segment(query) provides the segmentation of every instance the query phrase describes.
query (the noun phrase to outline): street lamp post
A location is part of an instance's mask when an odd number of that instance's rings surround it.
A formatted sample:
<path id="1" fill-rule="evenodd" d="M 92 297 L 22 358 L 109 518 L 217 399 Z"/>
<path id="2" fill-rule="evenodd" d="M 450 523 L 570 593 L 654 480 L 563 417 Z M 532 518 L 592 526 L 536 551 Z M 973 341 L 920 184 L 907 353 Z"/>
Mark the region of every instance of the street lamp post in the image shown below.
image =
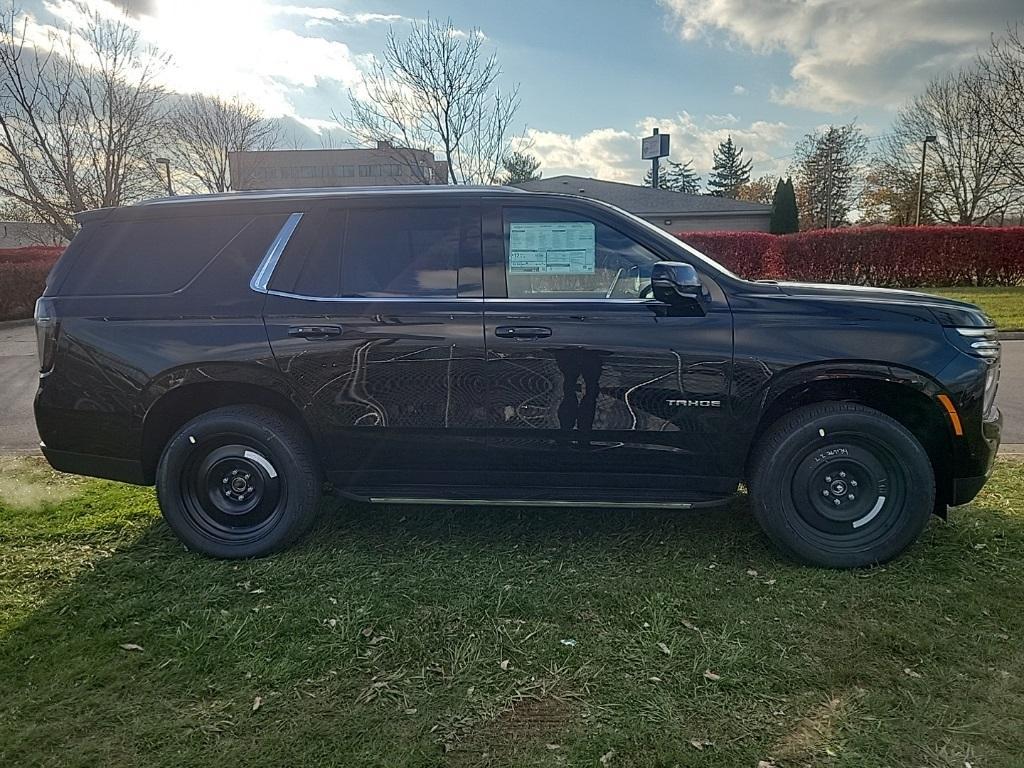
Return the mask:
<path id="1" fill-rule="evenodd" d="M 919 186 L 915 222 L 915 226 L 920 226 L 921 212 L 923 200 L 923 191 L 926 157 L 928 144 L 937 141 L 937 136 L 933 135 L 928 135 L 924 137 L 922 151 L 922 155 L 919 178 Z"/>
<path id="2" fill-rule="evenodd" d="M 168 196 L 174 196 L 171 177 L 170 162 L 168 158 L 159 157 L 155 159 L 156 164 L 165 166 L 166 174 L 166 184 Z"/>

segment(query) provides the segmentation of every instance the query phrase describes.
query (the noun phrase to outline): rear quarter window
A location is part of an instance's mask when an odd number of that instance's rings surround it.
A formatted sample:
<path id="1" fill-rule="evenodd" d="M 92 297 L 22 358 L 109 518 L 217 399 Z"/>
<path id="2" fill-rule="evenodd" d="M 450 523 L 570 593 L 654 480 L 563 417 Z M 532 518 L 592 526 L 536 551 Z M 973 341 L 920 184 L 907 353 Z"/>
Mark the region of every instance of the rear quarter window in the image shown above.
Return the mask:
<path id="1" fill-rule="evenodd" d="M 82 241 L 68 277 L 61 286 L 60 294 L 70 296 L 129 296 L 170 294 L 185 288 L 216 261 L 230 261 L 239 272 L 255 268 L 285 217 L 281 215 L 254 216 L 249 213 L 223 216 L 183 216 L 97 223 L 86 227 L 81 236 Z"/>

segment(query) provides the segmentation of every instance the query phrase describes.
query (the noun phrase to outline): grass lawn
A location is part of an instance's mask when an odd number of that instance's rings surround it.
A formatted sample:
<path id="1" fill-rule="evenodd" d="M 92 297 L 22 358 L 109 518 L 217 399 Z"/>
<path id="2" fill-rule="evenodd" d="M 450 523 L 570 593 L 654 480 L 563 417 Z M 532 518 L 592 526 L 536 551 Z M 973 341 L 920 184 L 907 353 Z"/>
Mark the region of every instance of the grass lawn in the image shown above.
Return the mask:
<path id="1" fill-rule="evenodd" d="M 979 306 L 992 317 L 998 327 L 1004 330 L 1024 330 L 1024 286 L 1020 287 L 999 287 L 983 288 L 969 287 L 947 288 L 920 288 L 921 291 L 973 303 Z"/>
<path id="2" fill-rule="evenodd" d="M 798 766 L 1020 766 L 1024 741 L 1024 464 L 1003 462 L 977 503 L 931 525 L 909 555 L 886 567 L 855 572 L 830 572 L 795 566 L 776 557 L 740 502 L 720 513 L 685 513 L 334 507 L 307 541 L 284 555 L 253 562 L 219 562 L 185 553 L 159 519 L 152 490 L 55 475 L 36 459 L 0 459 L 0 765 L 11 766 L 364 766 L 576 765 L 595 766 Z"/>

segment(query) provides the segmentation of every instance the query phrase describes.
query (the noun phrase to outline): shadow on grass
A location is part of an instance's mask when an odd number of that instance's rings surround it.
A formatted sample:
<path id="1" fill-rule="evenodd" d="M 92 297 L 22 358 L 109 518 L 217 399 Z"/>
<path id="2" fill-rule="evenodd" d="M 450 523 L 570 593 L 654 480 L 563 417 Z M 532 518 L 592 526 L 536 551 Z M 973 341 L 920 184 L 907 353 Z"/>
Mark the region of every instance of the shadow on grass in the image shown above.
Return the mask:
<path id="1" fill-rule="evenodd" d="M 1018 655 L 1001 637 L 1019 637 L 1024 521 L 1007 515 L 1003 497 L 932 525 L 908 557 L 884 570 L 839 573 L 796 567 L 775 555 L 751 518 L 744 497 L 722 509 L 697 512 L 397 507 L 331 504 L 314 530 L 290 551 L 260 561 L 224 562 L 185 553 L 156 515 L 151 491 L 97 483 L 46 512 L 55 532 L 29 529 L 2 542 L 0 578 L 12 593 L 0 631 L 0 765 L 301 765 L 342 761 L 347 765 L 592 764 L 613 748 L 621 765 L 700 764 L 693 737 L 715 742 L 719 764 L 753 764 L 784 747 L 788 733 L 831 694 L 849 697 L 849 712 L 798 748 L 800 760 L 827 759 L 827 751 L 851 744 L 877 762 L 920 762 L 925 747 L 946 749 L 956 759 L 1020 748 L 1019 717 L 971 731 L 958 731 L 993 707 L 1006 711 L 1023 702 Z M 496 731 L 525 720 L 537 731 L 521 742 Z M 101 516 L 103 503 L 131 511 L 120 518 Z M 523 701 L 544 715 L 527 718 Z"/>

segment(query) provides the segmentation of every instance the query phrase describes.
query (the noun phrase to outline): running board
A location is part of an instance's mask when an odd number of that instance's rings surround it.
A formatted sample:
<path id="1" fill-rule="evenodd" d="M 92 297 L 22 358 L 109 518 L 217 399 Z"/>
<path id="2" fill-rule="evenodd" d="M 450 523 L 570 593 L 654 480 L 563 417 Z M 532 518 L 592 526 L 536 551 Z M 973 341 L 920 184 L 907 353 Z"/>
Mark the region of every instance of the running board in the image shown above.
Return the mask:
<path id="1" fill-rule="evenodd" d="M 639 509 L 679 509 L 684 510 L 720 506 L 729 502 L 732 497 L 711 500 L 690 502 L 668 501 L 657 502 L 645 501 L 613 501 L 510 499 L 478 499 L 410 497 L 384 497 L 370 496 L 368 500 L 372 503 L 387 504 L 432 505 L 541 507 L 558 508 L 616 508 Z"/>

